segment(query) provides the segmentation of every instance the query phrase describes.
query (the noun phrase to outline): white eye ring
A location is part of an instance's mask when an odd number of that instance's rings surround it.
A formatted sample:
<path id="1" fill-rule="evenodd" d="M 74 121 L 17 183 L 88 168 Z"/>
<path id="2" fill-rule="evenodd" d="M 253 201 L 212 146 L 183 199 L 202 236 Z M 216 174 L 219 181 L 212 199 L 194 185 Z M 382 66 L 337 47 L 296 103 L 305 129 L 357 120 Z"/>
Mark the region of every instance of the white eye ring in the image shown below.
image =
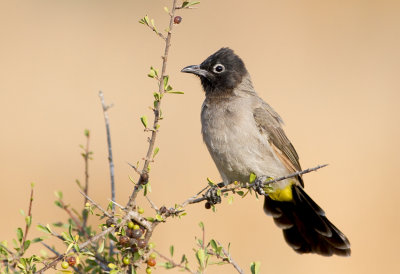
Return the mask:
<path id="1" fill-rule="evenodd" d="M 214 65 L 213 70 L 214 73 L 221 73 L 225 71 L 225 67 L 223 65 L 218 63 L 219 64 Z"/>

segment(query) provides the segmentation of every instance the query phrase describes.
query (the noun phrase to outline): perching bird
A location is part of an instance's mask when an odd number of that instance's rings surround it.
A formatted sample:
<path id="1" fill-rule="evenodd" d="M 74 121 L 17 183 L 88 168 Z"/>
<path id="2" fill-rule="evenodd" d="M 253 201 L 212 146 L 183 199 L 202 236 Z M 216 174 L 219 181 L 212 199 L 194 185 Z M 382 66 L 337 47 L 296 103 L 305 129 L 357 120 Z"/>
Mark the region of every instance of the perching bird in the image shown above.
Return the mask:
<path id="1" fill-rule="evenodd" d="M 195 74 L 200 78 L 206 97 L 202 107 L 201 118 L 203 139 L 217 167 L 225 185 L 229 184 L 235 181 L 248 182 L 251 172 L 258 177 L 265 176 L 272 178 L 278 178 L 301 170 L 298 156 L 293 146 L 282 129 L 282 119 L 272 108 L 258 96 L 254 88 L 249 74 L 241 58 L 228 48 L 221 48 L 200 64 L 185 67 L 182 72 Z M 282 229 L 286 241 L 297 253 L 315 253 L 326 256 L 336 255 L 349 256 L 351 252 L 349 241 L 344 234 L 327 219 L 324 212 L 303 190 L 304 184 L 302 178 L 299 176 L 272 184 L 273 190 L 265 197 L 264 211 L 273 217 L 276 224 Z"/>

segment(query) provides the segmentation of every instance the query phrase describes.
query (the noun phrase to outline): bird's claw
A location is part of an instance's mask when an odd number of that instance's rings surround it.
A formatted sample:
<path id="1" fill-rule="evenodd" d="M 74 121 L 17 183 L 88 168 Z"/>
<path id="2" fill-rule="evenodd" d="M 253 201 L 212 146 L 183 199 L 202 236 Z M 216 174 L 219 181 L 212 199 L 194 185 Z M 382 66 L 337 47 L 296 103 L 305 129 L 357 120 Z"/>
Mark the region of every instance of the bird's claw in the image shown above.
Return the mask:
<path id="1" fill-rule="evenodd" d="M 265 183 L 270 177 L 264 175 L 262 176 L 257 177 L 255 181 L 254 182 L 253 188 L 257 193 L 261 195 L 265 195 L 264 186 L 265 188 Z"/>
<path id="2" fill-rule="evenodd" d="M 221 203 L 221 197 L 219 194 L 219 186 L 213 186 L 209 189 L 208 189 L 204 195 L 204 196 L 208 202 L 212 205 L 214 205 L 220 203 Z"/>

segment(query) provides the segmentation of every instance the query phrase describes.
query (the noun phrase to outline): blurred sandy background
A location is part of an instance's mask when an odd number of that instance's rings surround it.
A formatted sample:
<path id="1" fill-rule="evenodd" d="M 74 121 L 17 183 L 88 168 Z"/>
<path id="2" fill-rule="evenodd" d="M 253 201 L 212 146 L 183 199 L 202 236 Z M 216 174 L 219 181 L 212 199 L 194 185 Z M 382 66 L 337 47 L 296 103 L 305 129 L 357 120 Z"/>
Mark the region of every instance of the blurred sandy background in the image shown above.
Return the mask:
<path id="1" fill-rule="evenodd" d="M 160 226 L 154 236 L 158 249 L 166 254 L 171 243 L 175 244 L 177 259 L 184 252 L 195 262 L 191 248 L 200 232 L 197 224 L 201 220 L 205 223 L 208 237 L 218 238 L 225 245 L 231 241 L 232 255 L 247 272 L 250 261 L 262 261 L 262 273 L 398 273 L 398 247 L 400 243 L 399 197 L 400 81 L 400 2 L 396 0 L 296 1 L 214 1 L 204 0 L 198 9 L 182 12 L 183 22 L 175 28 L 168 69 L 173 87 L 187 93 L 167 96 L 163 104 L 164 118 L 157 143 L 161 151 L 152 167 L 152 198 L 157 204 L 170 206 L 183 201 L 202 187 L 208 176 L 218 182 L 220 178 L 201 138 L 199 114 L 204 95 L 197 78 L 178 72 L 186 65 L 197 64 L 222 46 L 232 47 L 244 60 L 259 94 L 275 108 L 285 120 L 287 133 L 298 151 L 303 168 L 325 163 L 331 166 L 305 176 L 306 190 L 326 211 L 328 216 L 351 240 L 353 252 L 351 258 L 301 256 L 293 252 L 285 243 L 280 231 L 262 211 L 262 202 L 249 198 L 241 201 L 238 197 L 230 207 L 224 202 L 215 214 L 199 205 L 189 207 L 187 217 Z M 18 209 L 27 209 L 30 182 L 36 182 L 33 223 L 51 223 L 66 218 L 65 214 L 53 205 L 55 190 L 62 190 L 66 201 L 77 207 L 83 203 L 74 182 L 76 178 L 83 180 L 83 165 L 79 145 L 84 143 L 83 129 L 88 128 L 92 131 L 91 148 L 94 152 L 94 159 L 90 164 L 90 196 L 106 206 L 109 196 L 109 179 L 104 122 L 97 92 L 103 89 L 107 101 L 116 105 L 110 110 L 112 138 L 116 168 L 117 201 L 125 205 L 132 186 L 127 175 L 136 176 L 125 162 L 134 163 L 144 156 L 148 144 L 138 117 L 151 114 L 147 107 L 151 105 L 155 82 L 146 77 L 150 65 L 160 67 L 163 42 L 137 21 L 147 13 L 155 19 L 159 29 L 164 29 L 168 19 L 162 7 L 171 1 L 22 1 L 0 0 L 0 166 L 1 239 L 10 239 L 15 236 L 15 227 L 24 225 Z M 235 273 L 230 266 L 210 267 L 209 273 Z"/>

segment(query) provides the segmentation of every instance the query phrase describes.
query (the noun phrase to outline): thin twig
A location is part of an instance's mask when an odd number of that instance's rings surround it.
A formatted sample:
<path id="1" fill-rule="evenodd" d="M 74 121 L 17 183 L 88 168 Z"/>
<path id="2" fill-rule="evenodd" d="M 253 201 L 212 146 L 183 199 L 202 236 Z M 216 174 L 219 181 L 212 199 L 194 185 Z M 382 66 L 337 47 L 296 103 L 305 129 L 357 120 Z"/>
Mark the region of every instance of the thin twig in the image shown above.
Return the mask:
<path id="1" fill-rule="evenodd" d="M 160 37 L 165 41 L 166 41 L 166 37 L 161 33 L 156 30 L 158 29 L 154 29 L 156 28 L 147 24 L 144 25 L 146 25 L 152 30 Z"/>
<path id="2" fill-rule="evenodd" d="M 40 243 L 44 246 L 57 256 L 61 256 L 59 255 L 61 254 L 54 249 L 48 245 L 43 242 Z M 81 272 L 80 272 L 78 268 L 76 266 L 72 266 L 72 267 L 76 273 L 83 273 Z"/>
<path id="3" fill-rule="evenodd" d="M 177 0 L 173 0 L 172 8 L 171 12 L 167 38 L 166 37 L 165 43 L 165 47 L 164 54 L 162 58 L 163 62 L 162 61 L 162 66 L 161 75 L 159 81 L 159 87 L 158 91 L 161 95 L 165 92 L 163 83 L 166 72 L 168 56 L 171 40 L 172 34 L 172 30 L 174 26 L 174 19 L 176 7 Z M 159 124 L 160 117 L 161 99 L 156 105 L 154 109 L 154 114 L 153 129 L 150 140 L 149 145 L 145 159 L 146 159 L 142 169 L 140 178 L 142 178 L 143 175 L 146 174 L 148 175 L 148 170 L 154 148 L 157 135 Z M 133 203 L 137 195 L 141 184 L 143 180 L 139 179 L 139 181 L 136 185 L 131 195 L 127 204 L 127 208 L 130 209 L 133 207 Z"/>
<path id="4" fill-rule="evenodd" d="M 32 212 L 33 194 L 33 187 L 32 185 L 31 189 L 29 205 L 28 210 L 28 215 L 27 215 L 30 220 L 29 221 L 30 223 L 26 222 L 25 231 L 24 233 L 22 243 L 21 241 L 20 251 L 21 257 L 25 250 L 24 246 L 26 241 L 27 236 L 32 219 Z"/>
<path id="5" fill-rule="evenodd" d="M 79 245 L 79 250 L 81 250 L 90 244 L 91 244 L 97 241 L 101 238 L 105 236 L 106 234 L 111 232 L 115 230 L 118 227 L 110 227 L 98 234 L 93 237 L 85 242 Z M 59 254 L 61 255 L 57 256 L 54 260 L 38 271 L 34 273 L 43 273 L 47 270 L 55 266 L 58 262 L 66 257 L 66 254 Z M 120 225 L 124 225 L 126 221 L 127 220 L 123 220 Z M 74 252 L 76 252 L 75 249 Z"/>
<path id="6" fill-rule="evenodd" d="M 222 248 L 222 251 L 224 254 L 228 259 L 230 264 L 232 264 L 232 265 L 240 274 L 244 274 L 244 272 L 239 265 L 235 262 L 231 256 L 223 247 L 220 243 L 221 242 L 217 241 L 218 245 Z"/>
<path id="7" fill-rule="evenodd" d="M 171 264 L 174 268 L 177 267 L 188 272 L 193 273 L 191 274 L 195 274 L 197 273 L 193 271 L 186 266 L 181 263 L 179 264 L 174 261 L 171 259 L 162 254 L 158 251 L 154 249 L 153 250 L 157 255 Z"/>
<path id="8" fill-rule="evenodd" d="M 187 206 L 186 205 L 191 203 L 191 201 L 196 199 L 199 195 L 210 187 L 208 184 L 206 187 L 205 187 L 195 195 L 189 198 L 184 202 L 180 205 L 183 207 Z"/>
<path id="9" fill-rule="evenodd" d="M 109 118 L 107 110 L 113 105 L 106 105 L 103 93 L 102 91 L 99 91 L 99 95 L 101 102 L 105 121 L 107 137 L 108 151 L 109 168 L 110 172 L 111 190 L 111 197 L 112 201 L 115 201 L 115 191 L 114 172 L 114 165 L 112 153 L 111 137 L 110 128 Z M 115 207 L 113 204 L 112 211 L 114 214 Z"/>
<path id="10" fill-rule="evenodd" d="M 116 202 L 109 199 L 110 202 L 114 205 L 118 206 L 120 209 L 125 210 L 125 208 L 123 206 Z"/>
<path id="11" fill-rule="evenodd" d="M 159 209 L 155 204 L 153 201 L 152 203 L 152 201 L 148 196 L 147 194 L 146 196 L 145 196 L 147 200 L 150 204 L 152 208 L 156 211 L 160 210 Z"/>
<path id="12" fill-rule="evenodd" d="M 82 224 L 80 222 L 74 214 L 69 210 L 67 205 L 64 204 L 63 200 L 59 199 L 60 204 L 61 202 L 62 207 L 65 211 L 70 217 L 76 225 L 79 231 L 82 231 L 82 233 L 87 234 L 87 233 L 83 228 Z"/>
<path id="13" fill-rule="evenodd" d="M 80 191 L 79 191 L 86 199 L 87 200 L 93 205 L 97 208 L 105 215 L 109 218 L 112 218 L 112 215 L 110 214 L 102 208 L 99 204 L 94 201 L 88 196 L 84 193 Z"/>
<path id="14" fill-rule="evenodd" d="M 84 206 L 85 206 L 87 202 L 87 198 L 89 186 L 89 163 L 90 153 L 89 149 L 90 137 L 90 133 L 88 130 L 84 132 L 87 139 L 86 142 L 86 146 L 84 149 L 84 154 L 83 154 L 85 166 L 85 181 L 84 194 L 85 192 Z M 86 211 L 83 215 L 83 229 L 85 229 L 87 223 L 88 215 Z"/>
<path id="15" fill-rule="evenodd" d="M 272 184 L 273 183 L 287 179 L 301 175 L 312 172 L 327 166 L 327 164 L 323 164 L 325 165 L 319 165 L 313 168 L 311 168 L 300 171 L 281 177 L 271 180 L 267 181 L 263 183 L 263 186 Z M 207 199 L 205 196 L 196 199 L 190 198 L 186 201 L 189 201 L 188 204 L 192 204 L 201 202 Z M 223 193 L 237 190 L 238 189 L 244 187 L 241 185 L 240 185 L 233 187 L 229 188 L 221 189 L 221 193 Z M 250 184 L 249 184 L 245 187 L 249 188 L 255 185 L 254 184 L 254 183 Z"/>

